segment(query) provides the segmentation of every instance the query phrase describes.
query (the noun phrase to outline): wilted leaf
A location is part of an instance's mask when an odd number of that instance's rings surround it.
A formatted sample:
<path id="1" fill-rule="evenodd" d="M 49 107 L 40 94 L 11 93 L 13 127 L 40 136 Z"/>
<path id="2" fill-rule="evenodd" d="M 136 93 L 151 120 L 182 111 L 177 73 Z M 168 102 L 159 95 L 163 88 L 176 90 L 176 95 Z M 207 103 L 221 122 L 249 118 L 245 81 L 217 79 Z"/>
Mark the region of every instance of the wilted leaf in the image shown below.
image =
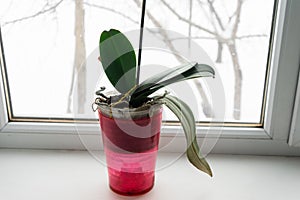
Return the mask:
<path id="1" fill-rule="evenodd" d="M 188 105 L 181 100 L 173 96 L 167 96 L 165 97 L 164 97 L 163 101 L 168 108 L 175 114 L 181 123 L 186 137 L 188 147 L 186 152 L 187 154 L 188 160 L 198 169 L 206 173 L 211 176 L 212 176 L 212 172 L 210 167 L 205 158 L 201 156 L 200 150 L 196 139 L 196 126 L 193 114 L 191 110 Z"/>

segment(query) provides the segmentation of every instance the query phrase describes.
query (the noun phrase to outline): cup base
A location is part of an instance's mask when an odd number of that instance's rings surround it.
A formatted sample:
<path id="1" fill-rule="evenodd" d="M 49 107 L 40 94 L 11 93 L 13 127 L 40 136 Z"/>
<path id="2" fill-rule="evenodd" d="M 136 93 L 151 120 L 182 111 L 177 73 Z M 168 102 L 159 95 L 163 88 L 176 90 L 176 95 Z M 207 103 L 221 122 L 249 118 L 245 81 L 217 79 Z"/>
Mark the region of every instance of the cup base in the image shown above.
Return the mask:
<path id="1" fill-rule="evenodd" d="M 139 192 L 135 191 L 129 192 L 120 191 L 115 189 L 110 185 L 109 186 L 112 191 L 119 195 L 126 196 L 138 196 L 143 195 L 149 192 L 153 189 L 154 185 L 154 183 L 152 186 L 142 191 L 137 191 Z"/>
<path id="2" fill-rule="evenodd" d="M 152 189 L 154 185 L 154 181 L 155 177 L 154 171 L 141 173 L 133 173 L 121 171 L 119 171 L 109 168 L 109 183 L 111 190 L 112 190 L 116 193 L 127 196 L 132 196 L 141 195 L 146 193 Z"/>

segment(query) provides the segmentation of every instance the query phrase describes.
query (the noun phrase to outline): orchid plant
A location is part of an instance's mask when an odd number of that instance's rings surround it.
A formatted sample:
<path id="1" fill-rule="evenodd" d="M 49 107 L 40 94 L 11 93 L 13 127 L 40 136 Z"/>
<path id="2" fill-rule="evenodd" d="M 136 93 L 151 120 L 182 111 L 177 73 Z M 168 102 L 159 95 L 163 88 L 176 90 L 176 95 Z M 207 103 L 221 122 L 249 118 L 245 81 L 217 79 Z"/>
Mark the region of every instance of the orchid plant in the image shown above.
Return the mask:
<path id="1" fill-rule="evenodd" d="M 97 98 L 95 100 L 95 104 L 100 105 L 106 105 L 111 107 L 124 108 L 138 108 L 145 105 L 162 104 L 166 105 L 177 117 L 181 123 L 185 134 L 188 146 L 186 152 L 188 159 L 193 166 L 211 176 L 212 176 L 212 172 L 210 166 L 200 152 L 196 137 L 196 126 L 194 117 L 192 112 L 188 105 L 177 97 L 171 95 L 167 92 L 161 95 L 156 96 L 152 94 L 162 88 L 170 84 L 191 79 L 202 77 L 214 77 L 215 73 L 212 67 L 206 64 L 192 63 L 186 63 L 153 76 L 140 83 L 137 83 L 137 70 L 136 55 L 132 45 L 126 36 L 119 31 L 112 28 L 111 30 L 102 32 L 99 43 L 100 56 L 100 60 L 107 77 L 112 84 L 119 93 L 118 95 L 108 96 L 103 93 L 105 88 L 101 86 L 100 90 L 96 91 Z"/>

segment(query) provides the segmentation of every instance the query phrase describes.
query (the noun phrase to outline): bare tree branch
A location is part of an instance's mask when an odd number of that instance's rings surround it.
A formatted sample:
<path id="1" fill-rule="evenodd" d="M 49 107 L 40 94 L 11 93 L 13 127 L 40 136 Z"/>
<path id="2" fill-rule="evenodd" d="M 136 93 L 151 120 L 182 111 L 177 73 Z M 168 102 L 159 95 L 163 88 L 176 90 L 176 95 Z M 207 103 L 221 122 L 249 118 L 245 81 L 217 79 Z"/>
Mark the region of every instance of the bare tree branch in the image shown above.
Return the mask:
<path id="1" fill-rule="evenodd" d="M 75 77 L 75 72 L 76 70 L 74 66 L 73 65 L 71 80 L 71 85 L 69 91 L 68 98 L 67 109 L 67 113 L 71 113 L 72 111 L 71 107 L 72 101 L 72 95 L 74 91 Z"/>
<path id="2" fill-rule="evenodd" d="M 217 61 L 221 61 L 221 53 L 223 49 L 223 44 L 226 44 L 229 50 L 232 61 L 234 72 L 235 77 L 234 75 L 235 80 L 234 84 L 234 104 L 233 115 L 234 119 L 240 119 L 241 113 L 241 100 L 242 86 L 243 78 L 240 63 L 236 45 L 236 40 L 240 39 L 244 39 L 254 37 L 264 37 L 265 35 L 261 34 L 253 35 L 237 36 L 241 15 L 242 6 L 244 2 L 244 0 L 237 0 L 237 5 L 236 9 L 234 13 L 231 17 L 229 17 L 228 23 L 227 25 L 232 27 L 231 34 L 230 38 L 223 38 L 218 34 L 216 29 L 216 36 L 220 36 L 215 38 L 218 40 L 218 50 Z M 213 4 L 212 0 L 207 0 L 208 3 L 210 7 L 211 12 L 215 13 L 216 20 L 218 21 L 219 25 L 223 25 L 221 20 L 218 16 L 217 12 L 214 7 Z M 226 30 L 225 26 L 224 25 L 222 30 Z M 233 22 L 231 21 L 234 20 Z"/>
<path id="3" fill-rule="evenodd" d="M 235 77 L 235 84 L 234 89 L 235 87 L 234 100 L 234 104 L 233 115 L 234 119 L 239 120 L 241 115 L 241 100 L 242 86 L 243 78 L 240 64 L 235 41 L 240 21 L 241 13 L 243 2 L 243 0 L 237 0 L 237 7 L 235 13 L 235 19 L 231 35 L 232 41 L 228 42 L 227 44 L 232 60 Z"/>
<path id="4" fill-rule="evenodd" d="M 238 0 L 237 5 L 237 7 L 235 13 L 235 21 L 233 27 L 231 36 L 234 38 L 235 38 L 237 33 L 240 21 L 241 13 L 243 2 L 243 0 Z"/>
<path id="5" fill-rule="evenodd" d="M 167 3 L 166 2 L 165 0 L 161 0 L 162 3 L 177 17 L 178 17 L 178 19 L 183 21 L 203 31 L 212 35 L 216 36 L 216 33 L 210 30 L 195 23 L 183 17 L 177 12 Z"/>
<path id="6" fill-rule="evenodd" d="M 3 23 L 2 26 L 9 25 L 7 24 L 12 24 L 18 22 L 20 22 L 34 18 L 38 16 L 53 12 L 54 11 L 58 8 L 57 7 L 65 0 L 60 0 L 60 1 L 53 5 L 49 7 L 48 7 L 49 5 L 48 1 L 41 11 L 39 11 L 34 14 L 20 18 L 9 21 Z"/>
<path id="7" fill-rule="evenodd" d="M 193 83 L 195 84 L 198 91 L 202 99 L 202 110 L 205 116 L 208 117 L 213 117 L 214 115 L 214 113 L 210 103 L 204 90 L 202 84 L 199 80 L 194 80 Z M 192 39 L 191 33 L 192 35 L 192 26 L 189 22 L 189 37 L 188 46 L 190 51 Z M 191 23 L 192 19 L 192 16 L 193 0 L 190 0 L 190 11 L 189 20 Z M 216 27 L 215 30 L 216 32 Z"/>
<path id="8" fill-rule="evenodd" d="M 218 23 L 221 29 L 222 30 L 224 31 L 225 29 L 223 24 L 219 15 L 214 7 L 213 3 L 215 3 L 211 0 L 207 0 L 207 1 L 209 5 L 209 7 L 211 11 L 214 15 L 215 16 Z"/>
<path id="9" fill-rule="evenodd" d="M 136 20 L 130 17 L 122 12 L 120 12 L 114 9 L 102 6 L 99 5 L 86 2 L 84 2 L 84 6 L 85 5 L 96 8 L 106 10 L 114 13 L 123 17 L 136 24 L 138 24 L 140 23 Z"/>
<path id="10" fill-rule="evenodd" d="M 222 61 L 223 44 L 225 43 L 222 41 L 226 39 L 222 38 L 220 33 L 219 32 L 221 28 L 221 32 L 225 32 L 225 28 L 217 11 L 214 7 L 214 1 L 212 0 L 206 0 L 210 13 L 210 18 L 208 17 L 206 18 L 210 19 L 212 25 L 217 36 L 219 37 L 216 37 L 218 49 L 217 50 L 217 54 L 216 63 L 221 63 Z M 204 3 L 200 0 L 198 0 L 198 2 L 203 10 L 205 11 L 204 7 Z M 215 22 L 216 21 L 218 22 Z"/>
<path id="11" fill-rule="evenodd" d="M 167 33 L 162 27 L 162 26 L 156 18 L 148 11 L 146 11 L 146 13 L 149 18 L 153 23 L 155 26 L 159 28 L 158 31 L 161 36 L 162 36 L 164 41 L 171 51 L 176 58 L 180 63 L 184 62 L 184 60 L 178 53 L 178 52 L 174 46 L 171 42 L 169 37 Z M 141 4 L 139 0 L 134 0 L 134 1 L 139 8 L 141 7 Z"/>
<path id="12" fill-rule="evenodd" d="M 222 63 L 223 58 L 222 54 L 223 56 L 223 43 L 219 41 L 217 42 L 218 44 L 217 54 L 216 63 Z"/>
<path id="13" fill-rule="evenodd" d="M 233 65 L 234 72 L 235 76 L 234 95 L 234 104 L 233 115 L 234 119 L 238 120 L 240 119 L 241 111 L 241 102 L 242 84 L 243 78 L 241 69 L 238 55 L 235 42 L 231 43 L 227 43 L 228 48 L 230 53 Z"/>
<path id="14" fill-rule="evenodd" d="M 193 8 L 192 10 L 193 6 L 193 0 L 190 0 L 189 5 L 190 3 L 189 8 L 189 21 L 192 21 L 192 14 Z M 188 44 L 189 50 L 191 46 L 191 37 L 192 27 L 190 23 L 189 25 L 188 33 L 189 39 Z"/>
<path id="15" fill-rule="evenodd" d="M 208 14 L 206 9 L 205 8 L 206 4 L 200 0 L 197 0 L 198 4 L 199 4 L 201 9 L 202 9 L 202 13 L 207 17 L 208 20 L 210 18 L 211 14 Z M 215 31 L 216 29 L 215 24 L 214 24 L 212 18 L 211 20 L 213 27 L 214 25 Z"/>
<path id="16" fill-rule="evenodd" d="M 191 40 L 195 39 L 195 40 L 199 39 L 202 40 L 200 39 L 207 40 L 214 40 L 217 38 L 213 37 L 209 37 L 208 35 L 208 37 L 202 36 L 204 37 L 200 36 L 195 36 L 197 37 L 183 37 L 171 38 L 170 41 L 182 40 L 186 40 L 193 39 Z"/>
<path id="17" fill-rule="evenodd" d="M 197 88 L 197 89 L 199 92 L 202 99 L 202 109 L 205 116 L 209 118 L 213 118 L 215 115 L 213 110 L 210 104 L 206 94 L 200 81 L 199 80 L 195 80 L 193 81 Z"/>
<path id="18" fill-rule="evenodd" d="M 146 11 L 146 13 L 149 18 L 153 23 L 155 26 L 159 28 L 159 34 L 162 36 L 164 41 L 171 51 L 175 57 L 180 63 L 184 62 L 184 60 L 178 53 L 178 52 L 172 43 L 167 33 L 162 27 L 162 26 L 156 18 L 152 15 L 150 11 Z M 202 98 L 202 106 L 204 114 L 208 117 L 212 117 L 213 116 L 212 109 L 205 92 L 200 82 L 198 81 L 194 81 L 194 82 L 197 86 L 197 88 Z M 134 0 L 134 1 L 138 7 L 141 7 L 140 1 L 138 0 Z"/>
<path id="19" fill-rule="evenodd" d="M 215 37 L 203 36 L 195 36 L 193 37 L 183 37 L 171 38 L 170 41 L 183 40 L 193 39 L 196 40 L 216 40 L 216 38 Z M 269 37 L 268 36 L 267 34 L 255 34 L 251 35 L 247 35 L 237 36 L 233 39 L 239 40 L 255 38 L 265 37 Z M 224 43 L 229 42 L 229 39 L 224 39 L 220 41 Z"/>
<path id="20" fill-rule="evenodd" d="M 246 35 L 240 36 L 236 36 L 234 39 L 242 40 L 243 39 L 255 38 L 256 36 L 256 38 L 263 37 L 268 37 L 268 35 L 266 34 L 255 34 L 251 35 Z"/>
<path id="21" fill-rule="evenodd" d="M 73 93 L 75 72 L 76 70 L 77 80 L 77 92 L 78 90 L 77 97 L 77 112 L 81 114 L 84 113 L 86 93 L 86 65 L 85 61 L 86 55 L 86 47 L 84 38 L 85 38 L 84 26 L 85 26 L 84 18 L 85 14 L 83 4 L 83 0 L 76 0 L 75 3 L 75 26 L 74 30 L 75 38 L 75 50 L 74 61 L 71 85 L 68 98 L 68 105 L 67 112 L 71 111 L 70 107 L 71 103 L 71 94 Z"/>
<path id="22" fill-rule="evenodd" d="M 84 110 L 85 106 L 84 106 L 86 98 L 86 61 L 85 63 L 86 55 L 85 34 L 85 12 L 83 4 L 83 0 L 76 0 L 75 3 L 75 35 L 76 42 L 75 45 L 74 67 L 76 68 L 77 74 L 77 82 L 78 96 L 77 95 L 78 102 L 78 108 L 77 106 L 78 113 L 84 113 Z"/>

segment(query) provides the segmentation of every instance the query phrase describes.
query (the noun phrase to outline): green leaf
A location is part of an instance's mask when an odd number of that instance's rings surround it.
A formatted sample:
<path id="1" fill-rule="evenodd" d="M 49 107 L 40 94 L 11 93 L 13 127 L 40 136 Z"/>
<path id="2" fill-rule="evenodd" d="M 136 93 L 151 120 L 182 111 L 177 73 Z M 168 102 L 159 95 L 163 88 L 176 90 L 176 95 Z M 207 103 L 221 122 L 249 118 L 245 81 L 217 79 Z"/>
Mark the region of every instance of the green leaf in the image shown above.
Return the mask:
<path id="1" fill-rule="evenodd" d="M 162 100 L 168 108 L 175 114 L 180 121 L 184 130 L 184 131 L 186 138 L 188 147 L 186 152 L 187 154 L 188 159 L 192 165 L 196 167 L 198 169 L 206 173 L 212 177 L 212 172 L 210 167 L 205 158 L 201 156 L 200 150 L 196 139 L 196 126 L 193 114 L 191 110 L 188 105 L 181 100 L 176 97 L 170 95 L 165 97 Z"/>
<path id="2" fill-rule="evenodd" d="M 124 34 L 117 30 L 113 29 L 107 31 L 103 31 L 100 37 L 99 47 L 100 51 L 100 58 L 105 72 L 108 78 L 114 87 L 121 93 L 125 93 L 135 86 L 136 82 L 136 56 L 133 48 L 130 42 Z"/>
<path id="3" fill-rule="evenodd" d="M 138 86 L 131 95 L 131 99 L 130 104 L 136 106 L 143 104 L 147 99 L 147 97 L 156 91 L 170 84 L 190 79 L 202 77 L 209 77 L 214 76 L 215 72 L 214 72 L 213 68 L 208 65 L 204 64 L 192 63 L 187 63 L 167 70 L 151 77 L 146 80 L 139 85 Z"/>

